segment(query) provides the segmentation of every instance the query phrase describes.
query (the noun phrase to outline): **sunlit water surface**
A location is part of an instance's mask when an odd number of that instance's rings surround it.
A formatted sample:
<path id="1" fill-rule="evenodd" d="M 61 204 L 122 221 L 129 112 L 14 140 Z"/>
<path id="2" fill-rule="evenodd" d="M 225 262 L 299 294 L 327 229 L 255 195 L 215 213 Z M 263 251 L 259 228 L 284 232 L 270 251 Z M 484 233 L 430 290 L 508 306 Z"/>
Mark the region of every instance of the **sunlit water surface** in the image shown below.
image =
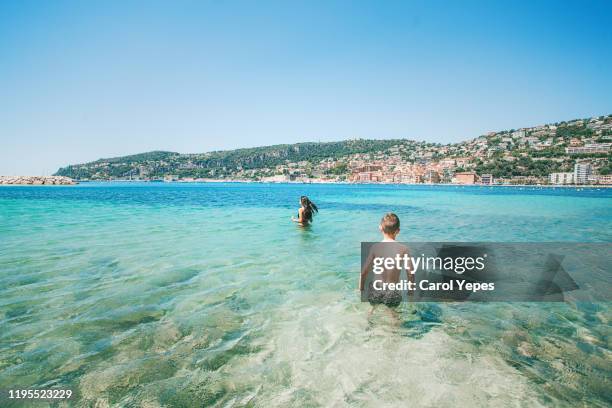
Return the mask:
<path id="1" fill-rule="evenodd" d="M 378 220 L 387 211 L 395 211 L 402 221 L 401 239 L 408 241 L 549 241 L 612 242 L 612 192 L 608 190 L 346 185 L 185 184 L 88 184 L 71 187 L 0 187 L 0 388 L 69 388 L 75 391 L 74 406 L 350 406 L 576 406 L 610 406 L 611 398 L 610 308 L 608 304 L 528 303 L 403 305 L 399 326 L 381 310 L 368 319 L 369 305 L 360 302 L 356 289 L 361 241 L 378 240 Z M 290 222 L 301 194 L 308 194 L 321 210 L 310 230 Z"/>

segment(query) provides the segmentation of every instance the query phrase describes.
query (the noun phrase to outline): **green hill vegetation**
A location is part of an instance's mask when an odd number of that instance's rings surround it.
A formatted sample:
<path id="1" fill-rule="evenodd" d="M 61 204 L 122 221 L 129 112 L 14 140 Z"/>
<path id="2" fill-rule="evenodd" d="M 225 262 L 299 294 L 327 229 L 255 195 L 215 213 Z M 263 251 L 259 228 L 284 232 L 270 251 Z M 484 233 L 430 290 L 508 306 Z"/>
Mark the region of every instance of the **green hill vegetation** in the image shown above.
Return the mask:
<path id="1" fill-rule="evenodd" d="M 335 177 L 343 180 L 356 167 L 366 164 L 433 163 L 446 159 L 464 158 L 454 171 L 468 170 L 505 178 L 520 176 L 545 177 L 552 172 L 571 171 L 577 160 L 589 159 L 605 174 L 610 172 L 610 152 L 609 145 L 612 140 L 612 115 L 608 115 L 527 128 L 494 132 L 464 142 L 445 145 L 404 139 L 359 139 L 331 142 L 286 144 L 193 154 L 184 154 L 166 151 L 155 151 L 120 157 L 100 159 L 89 163 L 71 165 L 59 169 L 55 174 L 81 180 L 139 179 L 147 180 L 160 179 L 169 176 L 175 178 L 256 179 L 282 174 L 299 174 L 304 177 Z M 593 146 L 604 146 L 604 151 L 595 153 L 568 153 L 567 148 L 571 146 Z"/>

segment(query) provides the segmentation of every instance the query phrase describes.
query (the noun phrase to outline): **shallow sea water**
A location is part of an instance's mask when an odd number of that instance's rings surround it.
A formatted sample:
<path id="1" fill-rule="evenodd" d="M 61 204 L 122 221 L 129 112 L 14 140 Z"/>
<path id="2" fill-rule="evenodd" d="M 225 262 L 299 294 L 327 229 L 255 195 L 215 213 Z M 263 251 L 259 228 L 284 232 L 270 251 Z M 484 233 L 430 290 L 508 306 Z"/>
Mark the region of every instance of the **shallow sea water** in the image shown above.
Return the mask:
<path id="1" fill-rule="evenodd" d="M 395 211 L 402 221 L 401 241 L 612 242 L 612 190 L 413 186 L 256 184 L 87 183 L 68 187 L 0 187 L 0 388 L 70 388 L 76 393 L 72 406 L 135 406 L 158 407 L 217 406 L 430 406 L 611 406 L 610 304 L 606 303 L 552 303 L 434 304 L 402 305 L 399 324 L 379 309 L 369 318 L 370 305 L 360 302 L 356 288 L 360 259 L 360 241 L 380 240 L 377 225 L 384 212 Z M 301 229 L 291 222 L 301 194 L 308 194 L 321 210 L 311 228 Z"/>

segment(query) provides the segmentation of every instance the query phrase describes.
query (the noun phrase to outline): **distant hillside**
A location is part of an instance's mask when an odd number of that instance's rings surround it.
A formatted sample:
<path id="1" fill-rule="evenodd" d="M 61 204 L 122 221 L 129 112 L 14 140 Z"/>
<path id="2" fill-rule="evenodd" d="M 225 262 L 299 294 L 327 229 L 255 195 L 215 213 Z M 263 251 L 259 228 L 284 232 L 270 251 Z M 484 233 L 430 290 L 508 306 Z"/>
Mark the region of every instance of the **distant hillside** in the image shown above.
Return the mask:
<path id="1" fill-rule="evenodd" d="M 389 173 L 421 171 L 417 169 L 410 170 L 405 166 L 414 165 L 422 166 L 423 173 L 429 170 L 442 171 L 436 164 L 444 161 L 443 168 L 457 172 L 472 171 L 482 174 L 490 174 L 497 178 L 534 177 L 545 178 L 551 173 L 572 171 L 576 161 L 588 159 L 599 174 L 610 174 L 610 151 L 612 136 L 612 115 L 607 115 L 552 124 L 493 132 L 459 143 L 445 145 L 404 139 L 375 140 L 359 139 L 334 142 L 287 144 L 194 154 L 183 154 L 165 151 L 156 151 L 120 157 L 101 159 L 88 163 L 72 165 L 60 169 L 54 174 L 80 180 L 136 179 L 151 180 L 167 177 L 179 179 L 196 179 L 200 178 L 260 180 L 278 176 L 295 180 L 315 178 L 346 180 L 349 175 L 368 165 L 382 167 Z"/>
<path id="2" fill-rule="evenodd" d="M 103 159 L 88 163 L 67 166 L 58 170 L 55 174 L 66 176 L 76 179 L 100 179 L 123 178 L 142 175 L 143 171 L 148 178 L 163 177 L 170 174 L 187 177 L 218 177 L 231 174 L 238 170 L 269 168 L 289 162 L 304 162 L 317 163 L 325 159 L 337 159 L 356 154 L 363 154 L 386 150 L 399 144 L 407 146 L 436 146 L 436 144 L 399 139 L 377 140 L 357 139 L 337 142 L 302 143 L 278 145 L 194 154 L 182 154 L 173 152 L 157 151 L 127 156 Z"/>

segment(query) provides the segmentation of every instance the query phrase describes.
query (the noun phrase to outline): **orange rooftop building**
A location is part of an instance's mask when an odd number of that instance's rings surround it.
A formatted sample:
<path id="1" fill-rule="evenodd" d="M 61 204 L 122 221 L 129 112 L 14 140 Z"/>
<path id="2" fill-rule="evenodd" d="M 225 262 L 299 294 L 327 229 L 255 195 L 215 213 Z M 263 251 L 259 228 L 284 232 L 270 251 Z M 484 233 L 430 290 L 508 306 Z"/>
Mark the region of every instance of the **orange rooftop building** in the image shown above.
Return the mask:
<path id="1" fill-rule="evenodd" d="M 478 178 L 477 174 L 473 172 L 458 172 L 460 173 L 455 173 L 454 179 L 454 183 L 459 184 L 464 184 L 468 185 L 470 184 L 474 184 L 477 182 Z"/>

